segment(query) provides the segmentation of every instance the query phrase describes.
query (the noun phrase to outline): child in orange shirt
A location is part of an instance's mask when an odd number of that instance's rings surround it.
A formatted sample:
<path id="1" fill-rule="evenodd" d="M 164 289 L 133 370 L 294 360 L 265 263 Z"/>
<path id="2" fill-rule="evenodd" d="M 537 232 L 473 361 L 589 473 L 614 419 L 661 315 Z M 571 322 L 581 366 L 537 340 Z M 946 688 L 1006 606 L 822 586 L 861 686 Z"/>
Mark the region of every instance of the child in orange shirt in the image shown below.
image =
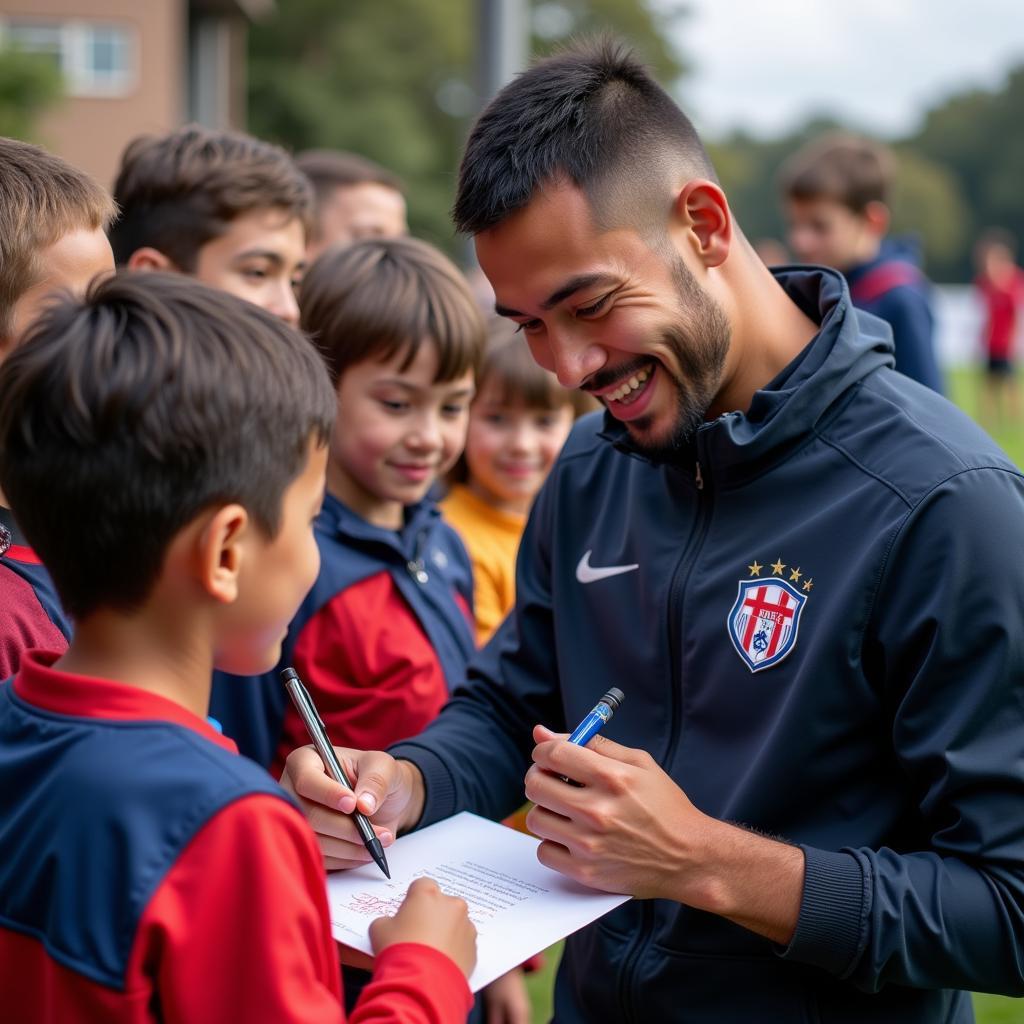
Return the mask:
<path id="1" fill-rule="evenodd" d="M 561 387 L 553 374 L 536 365 L 526 345 L 507 321 L 496 321 L 492 327 L 470 413 L 465 452 L 452 474 L 453 486 L 441 506 L 444 516 L 461 535 L 473 564 L 477 641 L 482 647 L 515 604 L 515 558 L 530 507 L 560 451 L 576 416 L 597 407 L 586 394 Z"/>

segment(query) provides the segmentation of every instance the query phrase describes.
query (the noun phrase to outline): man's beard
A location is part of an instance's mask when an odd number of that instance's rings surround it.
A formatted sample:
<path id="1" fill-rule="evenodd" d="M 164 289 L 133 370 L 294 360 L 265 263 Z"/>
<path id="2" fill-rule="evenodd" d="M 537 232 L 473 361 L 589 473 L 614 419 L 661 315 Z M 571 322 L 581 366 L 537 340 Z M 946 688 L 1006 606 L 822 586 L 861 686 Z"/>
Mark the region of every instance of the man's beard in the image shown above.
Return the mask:
<path id="1" fill-rule="evenodd" d="M 680 302 L 679 320 L 662 330 L 661 341 L 672 353 L 679 373 L 678 377 L 659 361 L 658 368 L 676 390 L 677 412 L 670 429 L 663 436 L 651 436 L 652 417 L 643 416 L 626 424 L 635 447 L 644 454 L 657 461 L 665 461 L 691 446 L 697 430 L 704 421 L 720 387 L 731 336 L 731 326 L 721 306 L 702 288 L 681 259 L 677 255 L 673 261 L 673 274 Z"/>

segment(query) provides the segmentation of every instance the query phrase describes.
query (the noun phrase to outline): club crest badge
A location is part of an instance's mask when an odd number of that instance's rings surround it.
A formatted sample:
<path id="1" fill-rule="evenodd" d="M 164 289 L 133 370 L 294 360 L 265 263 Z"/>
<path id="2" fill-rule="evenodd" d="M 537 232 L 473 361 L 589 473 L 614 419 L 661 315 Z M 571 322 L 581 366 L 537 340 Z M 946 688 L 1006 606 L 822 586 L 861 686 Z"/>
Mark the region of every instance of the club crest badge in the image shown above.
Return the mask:
<path id="1" fill-rule="evenodd" d="M 792 651 L 796 643 L 801 615 L 814 581 L 806 580 L 801 587 L 799 568 L 790 574 L 790 580 L 783 578 L 783 565 L 779 562 L 772 568 L 779 567 L 773 577 L 739 580 L 736 600 L 729 614 L 727 623 L 729 635 L 734 647 L 751 672 L 756 672 L 779 663 Z M 752 572 L 753 577 L 759 577 L 759 572 Z M 755 561 L 754 566 L 761 568 Z"/>

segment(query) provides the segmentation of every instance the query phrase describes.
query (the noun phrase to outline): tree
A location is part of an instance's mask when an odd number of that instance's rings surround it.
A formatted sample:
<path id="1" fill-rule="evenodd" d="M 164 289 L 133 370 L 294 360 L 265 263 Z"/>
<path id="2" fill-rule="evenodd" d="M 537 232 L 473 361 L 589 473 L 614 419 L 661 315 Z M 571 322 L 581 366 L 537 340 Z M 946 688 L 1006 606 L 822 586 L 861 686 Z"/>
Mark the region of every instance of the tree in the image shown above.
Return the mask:
<path id="1" fill-rule="evenodd" d="M 335 0 L 290 0 L 277 6 L 275 15 L 253 26 L 250 32 L 249 128 L 254 133 L 297 150 L 318 146 L 356 151 L 399 173 L 407 186 L 412 231 L 454 253 L 457 249 L 449 218 L 460 151 L 471 118 L 480 103 L 474 88 L 475 0 L 389 0 L 385 3 L 340 4 Z M 682 63 L 665 40 L 665 28 L 680 10 L 655 15 L 649 0 L 564 0 L 533 4 L 534 50 L 542 53 L 571 35 L 606 27 L 632 41 L 667 83 L 683 72 Z"/>
<path id="2" fill-rule="evenodd" d="M 43 111 L 59 99 L 63 92 L 61 76 L 53 62 L 40 55 L 26 53 L 13 48 L 2 48 L 0 52 L 0 136 L 31 140 L 34 136 L 35 125 L 38 117 Z"/>

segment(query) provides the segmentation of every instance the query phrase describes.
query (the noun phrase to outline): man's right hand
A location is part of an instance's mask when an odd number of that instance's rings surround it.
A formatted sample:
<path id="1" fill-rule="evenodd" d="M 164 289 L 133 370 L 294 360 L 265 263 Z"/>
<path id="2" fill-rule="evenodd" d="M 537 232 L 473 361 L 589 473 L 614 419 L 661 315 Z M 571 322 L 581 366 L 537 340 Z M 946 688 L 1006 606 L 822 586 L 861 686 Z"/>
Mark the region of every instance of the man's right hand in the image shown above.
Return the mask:
<path id="1" fill-rule="evenodd" d="M 370 924 L 369 935 L 375 954 L 379 954 L 388 946 L 404 942 L 413 942 L 433 947 L 451 958 L 468 979 L 476 963 L 476 929 L 467 916 L 467 904 L 461 898 L 445 895 L 432 878 L 424 877 L 415 880 L 409 888 L 404 901 L 394 916 L 378 918 Z"/>
<path id="2" fill-rule="evenodd" d="M 380 751 L 365 752 L 344 748 L 334 748 L 355 788 L 353 792 L 331 778 L 313 746 L 306 746 L 293 751 L 288 757 L 280 784 L 295 796 L 317 837 L 327 871 L 357 867 L 371 859 L 352 821 L 351 812 L 357 808 L 371 819 L 378 836 L 385 847 L 391 844 L 397 834 L 412 827 L 420 818 L 424 803 L 424 784 L 418 768 L 406 761 L 397 761 L 389 755 Z"/>

